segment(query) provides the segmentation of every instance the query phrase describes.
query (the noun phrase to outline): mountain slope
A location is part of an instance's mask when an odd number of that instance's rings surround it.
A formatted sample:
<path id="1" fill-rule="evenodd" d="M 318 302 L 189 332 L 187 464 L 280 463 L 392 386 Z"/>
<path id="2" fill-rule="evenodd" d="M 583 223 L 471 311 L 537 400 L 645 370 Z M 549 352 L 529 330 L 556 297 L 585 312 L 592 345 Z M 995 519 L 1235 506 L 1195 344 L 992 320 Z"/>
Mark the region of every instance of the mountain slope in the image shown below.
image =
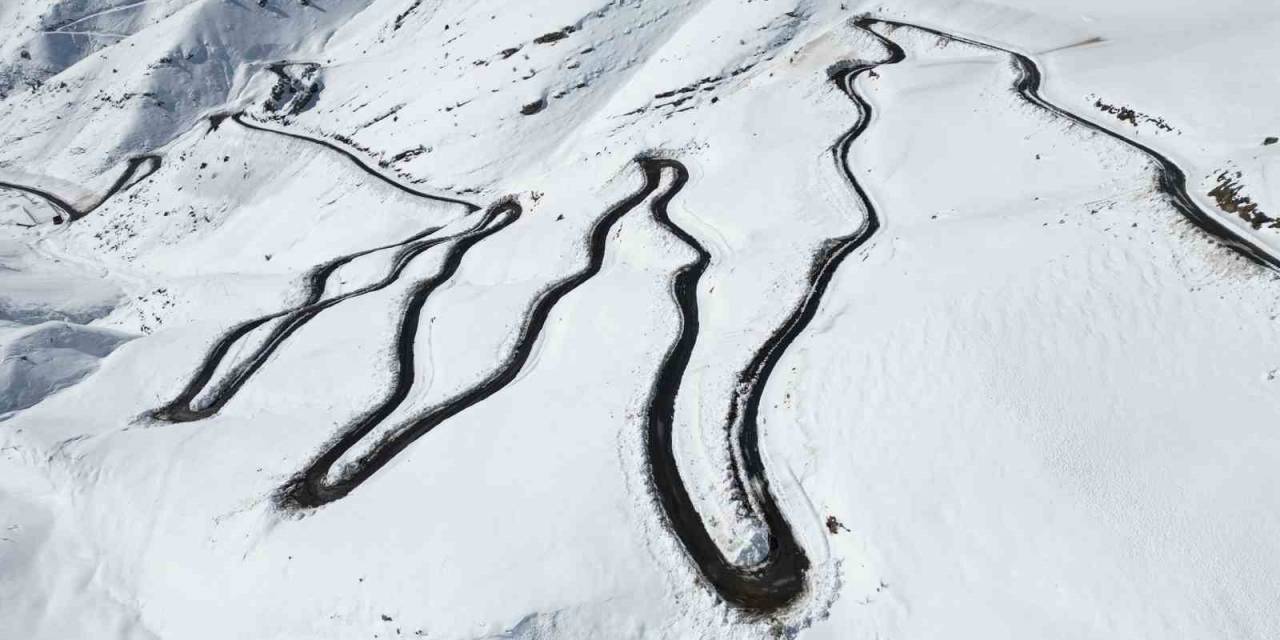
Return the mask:
<path id="1" fill-rule="evenodd" d="M 1254 2 L 828 2 L 809 0 L 450 2 L 445 0 L 124 2 L 25 0 L 0 8 L 0 224 L 0 529 L 0 635 L 27 638 L 672 637 L 1275 637 L 1274 472 L 1280 404 L 1280 231 L 1273 74 L 1280 12 Z"/>

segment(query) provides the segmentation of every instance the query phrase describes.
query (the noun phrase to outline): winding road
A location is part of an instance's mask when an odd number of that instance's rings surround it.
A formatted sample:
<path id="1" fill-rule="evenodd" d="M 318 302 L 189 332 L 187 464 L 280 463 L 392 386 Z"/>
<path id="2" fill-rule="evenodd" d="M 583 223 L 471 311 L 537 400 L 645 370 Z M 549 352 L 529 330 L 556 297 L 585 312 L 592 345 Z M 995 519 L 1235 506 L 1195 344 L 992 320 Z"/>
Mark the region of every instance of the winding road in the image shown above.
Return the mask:
<path id="1" fill-rule="evenodd" d="M 305 303 L 291 309 L 262 316 L 237 325 L 222 335 L 209 350 L 188 383 L 173 401 L 152 412 L 153 419 L 169 422 L 186 422 L 204 419 L 218 412 L 268 360 L 287 338 L 323 311 L 348 300 L 384 289 L 396 282 L 413 259 L 435 246 L 451 241 L 456 242 L 445 259 L 446 265 L 458 260 L 475 242 L 505 227 L 519 215 L 519 206 L 506 203 L 501 212 L 492 210 L 470 229 L 456 235 L 429 237 L 440 230 L 435 226 L 399 243 L 372 248 L 337 258 L 314 268 L 307 276 Z M 387 273 L 378 281 L 332 298 L 322 299 L 329 277 L 340 267 L 359 257 L 393 247 L 400 247 Z M 210 382 L 234 345 L 257 328 L 278 319 L 268 336 L 246 357 L 233 367 L 221 381 L 210 389 Z M 202 393 L 206 398 L 197 402 Z"/>
<path id="2" fill-rule="evenodd" d="M 856 91 L 857 78 L 881 65 L 896 64 L 906 58 L 903 48 L 873 28 L 877 24 L 893 28 L 909 28 L 1011 56 L 1019 73 L 1013 89 L 1027 102 L 1122 143 L 1146 155 L 1156 166 L 1158 188 L 1173 207 L 1214 238 L 1256 263 L 1275 270 L 1279 264 L 1275 256 L 1236 233 L 1198 206 L 1187 191 L 1185 172 L 1165 156 L 1144 145 L 1048 102 L 1038 92 L 1043 77 L 1038 66 L 1026 55 L 994 45 L 903 22 L 864 17 L 856 19 L 853 25 L 876 40 L 889 54 L 880 61 L 836 64 L 830 71 L 832 79 L 857 108 L 857 121 L 831 148 L 832 157 L 866 214 L 853 233 L 827 241 L 814 258 L 803 297 L 782 325 L 773 332 L 739 375 L 723 431 L 730 440 L 734 497 L 769 529 L 769 552 L 763 561 L 743 567 L 729 561 L 708 533 L 680 477 L 672 449 L 674 410 L 683 375 L 697 340 L 698 324 L 697 284 L 711 261 L 708 252 L 691 236 L 669 220 L 663 198 L 654 203 L 654 215 L 662 225 L 699 253 L 698 261 L 678 271 L 670 286 L 681 310 L 681 333 L 664 360 L 649 399 L 647 452 L 654 488 L 668 523 L 708 583 L 726 602 L 749 611 L 765 613 L 788 607 L 804 592 L 809 561 L 772 494 L 759 449 L 758 422 L 759 408 L 769 377 L 784 353 L 815 317 L 823 296 L 841 262 L 873 236 L 880 227 L 879 213 L 847 163 L 850 146 L 865 131 L 873 116 L 872 105 Z"/>
<path id="3" fill-rule="evenodd" d="M 160 155 L 147 154 L 129 158 L 125 170 L 104 194 L 91 206 L 81 209 L 51 192 L 35 187 L 0 180 L 0 187 L 20 191 L 40 198 L 62 213 L 55 217 L 52 221 L 57 225 L 65 221 L 72 222 L 88 215 L 101 206 L 115 195 L 135 185 L 151 175 L 160 168 L 162 161 Z"/>
<path id="4" fill-rule="evenodd" d="M 337 465 L 371 434 L 403 401 L 414 382 L 414 343 L 421 305 L 409 305 L 405 310 L 397 340 L 396 377 L 393 394 L 342 431 L 306 468 L 281 489 L 279 502 L 284 508 L 301 509 L 318 507 L 344 497 L 378 471 L 412 443 L 452 417 L 492 396 L 515 380 L 528 361 L 554 307 L 564 298 L 600 272 L 603 265 L 608 236 L 623 216 L 640 205 L 661 187 L 662 170 L 678 165 L 643 157 L 637 160 L 643 169 L 644 183 L 640 189 L 612 207 L 593 224 L 586 242 L 588 258 L 585 266 L 547 287 L 537 294 L 523 319 L 513 348 L 504 361 L 483 379 L 446 400 L 387 429 L 362 453 L 344 465 Z M 683 185 L 683 178 L 678 180 L 658 197 L 668 199 Z"/>
<path id="5" fill-rule="evenodd" d="M 347 496 L 418 439 L 460 413 L 488 399 L 516 380 L 528 362 L 556 304 L 601 271 L 610 232 L 625 215 L 649 201 L 654 221 L 697 254 L 696 260 L 679 268 L 671 277 L 670 292 L 679 309 L 679 332 L 663 358 L 647 397 L 644 454 L 653 493 L 667 524 L 709 587 L 731 606 L 752 614 L 766 615 L 792 606 L 805 594 L 811 562 L 773 494 L 759 446 L 759 409 L 770 377 L 788 349 L 813 321 L 838 268 L 848 256 L 867 243 L 882 226 L 878 210 L 848 164 L 850 149 L 874 119 L 873 105 L 858 91 L 858 79 L 878 67 L 903 62 L 906 52 L 889 37 L 894 29 L 909 29 L 1010 56 L 1018 75 L 1012 89 L 1028 103 L 1142 153 L 1155 167 L 1158 190 L 1173 207 L 1213 238 L 1261 266 L 1280 271 L 1280 259 L 1199 206 L 1187 190 L 1186 173 L 1172 161 L 1150 147 L 1048 101 L 1040 93 L 1043 74 L 1032 58 L 1016 51 L 937 29 L 886 19 L 860 17 L 851 24 L 881 45 L 887 55 L 878 61 L 843 62 L 830 67 L 829 78 L 856 108 L 856 121 L 830 148 L 831 158 L 861 205 L 857 224 L 848 234 L 824 241 L 812 258 L 801 297 L 782 323 L 768 337 L 741 371 L 725 412 L 723 431 L 730 452 L 733 499 L 768 532 L 768 552 L 761 561 L 743 566 L 728 559 L 708 531 L 682 477 L 673 448 L 675 408 L 699 333 L 699 282 L 711 264 L 711 255 L 696 237 L 671 220 L 667 207 L 688 181 L 688 170 L 676 160 L 644 154 L 636 159 L 645 177 L 643 186 L 607 210 L 593 225 L 586 241 L 587 265 L 538 292 L 524 315 L 511 351 L 483 379 L 433 406 L 392 423 L 391 419 L 415 385 L 415 344 L 421 313 L 431 293 L 456 274 L 468 249 L 514 222 L 523 212 L 515 200 L 505 200 L 489 208 L 479 223 L 456 236 L 436 237 L 434 227 L 401 242 L 338 258 L 311 271 L 304 305 L 242 323 L 220 338 L 194 377 L 176 400 L 155 412 L 157 418 L 172 421 L 199 420 L 217 411 L 294 331 L 323 310 L 348 299 L 384 288 L 396 280 L 414 257 L 443 242 L 454 242 L 437 273 L 415 285 L 401 314 L 394 342 L 393 381 L 386 396 L 345 427 L 297 474 L 279 489 L 276 503 L 286 510 L 314 509 Z M 328 277 L 340 266 L 366 253 L 398 247 L 391 271 L 377 283 L 328 300 L 322 299 Z M 326 141 L 260 126 L 237 114 L 229 117 L 245 127 L 320 144 L 343 154 L 372 176 L 412 195 L 480 210 L 472 203 L 416 191 L 382 174 L 349 151 Z M 208 393 L 209 382 L 233 343 L 272 320 L 279 320 L 261 346 L 232 370 L 223 383 Z M 201 393 L 209 397 L 202 405 L 194 406 Z M 672 177 L 668 187 L 662 187 L 665 174 Z"/>
<path id="6" fill-rule="evenodd" d="M 856 122 L 831 148 L 833 160 L 857 196 L 865 215 L 852 233 L 826 241 L 811 263 L 804 295 L 782 325 L 773 332 L 741 372 L 725 419 L 724 434 L 736 438 L 731 478 L 740 503 L 750 506 L 757 520 L 769 528 L 769 549 L 766 558 L 752 566 L 739 566 L 727 559 L 707 530 L 684 485 L 671 448 L 675 401 L 699 331 L 697 286 L 710 261 L 710 254 L 689 234 L 673 223 L 667 214 L 664 201 L 654 202 L 654 215 L 664 227 L 698 252 L 699 260 L 677 272 L 670 288 L 681 309 L 681 333 L 665 358 L 651 392 L 647 411 L 648 429 L 647 453 L 655 492 L 672 529 L 707 582 L 727 602 L 740 608 L 763 613 L 785 608 L 805 591 L 805 576 L 811 564 L 772 494 L 759 447 L 758 411 L 769 377 L 784 353 L 815 317 L 824 293 L 841 262 L 873 236 L 880 226 L 876 208 L 845 163 L 850 146 L 866 129 L 873 117 L 872 105 L 856 92 L 856 78 L 882 65 L 897 63 L 906 57 L 900 47 L 870 31 L 889 53 L 881 61 L 849 63 L 833 66 L 830 77 L 858 109 Z"/>
<path id="7" fill-rule="evenodd" d="M 888 19 L 866 18 L 858 20 L 858 26 L 884 41 L 886 38 L 869 28 L 877 23 L 892 29 L 901 28 L 912 29 L 943 39 L 1010 56 L 1018 75 L 1014 85 L 1015 92 L 1028 103 L 1058 117 L 1119 142 L 1147 157 L 1155 165 L 1158 190 L 1175 209 L 1212 238 L 1253 262 L 1272 271 L 1280 271 L 1280 258 L 1222 222 L 1199 205 L 1188 191 L 1185 171 L 1167 157 L 1149 146 L 1057 105 L 1043 97 L 1040 93 L 1043 76 L 1041 69 L 1031 57 L 1020 52 L 970 37 L 953 34 L 937 28 Z"/>
<path id="8" fill-rule="evenodd" d="M 364 159 L 347 149 L 324 139 L 271 128 L 249 120 L 242 111 L 229 116 L 233 121 L 247 128 L 290 138 L 325 147 L 342 155 L 352 162 L 365 173 L 398 190 L 419 198 L 466 207 L 471 212 L 479 211 L 481 207 L 468 201 L 421 191 L 393 179 L 369 165 Z M 224 116 L 215 116 L 210 119 L 212 129 L 216 129 Z"/>
<path id="9" fill-rule="evenodd" d="M 185 386 L 174 399 L 149 413 L 150 418 L 165 422 L 189 422 L 208 418 L 222 409 L 292 334 L 323 311 L 345 301 L 382 290 L 396 282 L 413 259 L 439 244 L 453 240 L 459 241 L 454 251 L 464 252 L 473 244 L 463 240 L 477 234 L 486 236 L 515 220 L 507 220 L 498 228 L 485 232 L 497 216 L 491 211 L 474 226 L 460 234 L 442 237 L 433 237 L 442 227 L 430 227 L 401 241 L 340 256 L 311 269 L 305 277 L 303 303 L 294 307 L 242 322 L 223 333 L 211 346 Z M 245 128 L 318 145 L 341 154 L 365 173 L 401 191 L 417 198 L 464 207 L 471 214 L 481 209 L 472 203 L 417 190 L 395 181 L 373 168 L 353 153 L 325 140 L 257 125 L 240 112 L 229 116 L 221 114 L 210 117 L 210 131 L 215 130 L 228 118 Z M 343 266 L 362 256 L 399 247 L 387 273 L 378 281 L 330 299 L 323 299 L 330 276 Z M 211 384 L 216 373 L 235 344 L 257 329 L 279 319 L 266 338 L 216 384 Z M 504 209 L 518 217 L 521 208 L 513 203 L 504 202 Z"/>

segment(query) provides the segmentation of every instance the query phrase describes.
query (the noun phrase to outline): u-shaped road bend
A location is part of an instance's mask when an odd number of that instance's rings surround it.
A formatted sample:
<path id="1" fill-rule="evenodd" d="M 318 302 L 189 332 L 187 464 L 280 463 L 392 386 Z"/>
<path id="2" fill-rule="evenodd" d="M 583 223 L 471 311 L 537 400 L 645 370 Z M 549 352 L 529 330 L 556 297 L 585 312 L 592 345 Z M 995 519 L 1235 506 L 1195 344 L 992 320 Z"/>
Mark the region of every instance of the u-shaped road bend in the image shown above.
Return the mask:
<path id="1" fill-rule="evenodd" d="M 833 78 L 859 111 L 856 123 L 832 148 L 833 159 L 864 207 L 865 219 L 854 233 L 828 242 L 815 258 L 804 297 L 782 326 L 772 334 L 738 378 L 737 390 L 728 412 L 726 433 L 737 434 L 732 474 L 735 489 L 770 530 L 769 552 L 764 561 L 745 568 L 729 562 L 706 531 L 681 483 L 671 450 L 670 436 L 675 396 L 697 336 L 697 282 L 710 260 L 705 251 L 655 209 L 667 227 L 700 252 L 700 260 L 678 272 L 671 288 L 682 309 L 682 332 L 663 366 L 650 400 L 649 453 L 656 490 L 671 525 L 705 578 L 724 600 L 748 611 L 769 612 L 788 606 L 803 593 L 808 560 L 770 492 L 758 446 L 758 411 L 768 377 L 787 348 L 810 323 L 839 264 L 880 228 L 877 210 L 846 164 L 849 148 L 871 121 L 872 107 L 856 90 L 856 78 L 873 68 L 902 61 L 906 55 L 900 46 L 872 28 L 876 24 L 917 29 L 940 37 L 1011 55 L 1019 73 L 1014 90 L 1030 103 L 1140 151 L 1156 165 L 1159 189 L 1177 210 L 1215 238 L 1260 265 L 1276 270 L 1278 263 L 1275 256 L 1236 233 L 1200 208 L 1187 192 L 1185 172 L 1165 156 L 1144 145 L 1050 103 L 1038 93 L 1042 75 L 1036 63 L 1023 54 L 983 42 L 908 23 L 865 17 L 855 20 L 855 26 L 877 40 L 888 52 L 888 57 L 875 63 L 859 62 L 833 66 Z"/>
<path id="2" fill-rule="evenodd" d="M 872 105 L 856 92 L 856 78 L 880 65 L 897 63 L 905 58 L 902 48 L 870 31 L 889 53 L 881 61 L 846 63 L 832 67 L 831 78 L 858 109 L 855 124 L 831 147 L 832 159 L 857 196 L 864 212 L 858 226 L 848 234 L 825 242 L 812 262 L 804 295 L 782 325 L 772 333 L 741 372 L 726 415 L 725 434 L 738 439 L 733 451 L 731 477 L 738 501 L 749 506 L 768 529 L 769 547 L 765 559 L 751 566 L 740 566 L 728 560 L 707 530 L 681 480 L 672 449 L 672 434 L 675 400 L 698 335 L 697 285 L 711 258 L 704 248 L 669 219 L 664 200 L 655 202 L 654 214 L 661 224 L 700 254 L 698 260 L 676 272 L 671 290 L 681 309 L 681 332 L 662 365 L 649 399 L 647 451 L 654 487 L 666 517 L 704 579 L 727 603 L 750 612 L 769 613 L 793 604 L 805 590 L 805 577 L 811 563 L 772 494 L 759 447 L 758 413 L 769 377 L 784 353 L 812 321 L 831 280 L 842 261 L 871 238 L 880 227 L 877 210 L 846 164 L 850 146 L 866 129 L 872 118 Z"/>
<path id="3" fill-rule="evenodd" d="M 55 224 L 62 224 L 64 215 L 67 222 L 72 222 L 87 216 L 117 194 L 124 191 L 145 179 L 157 171 L 161 165 L 161 156 L 153 154 L 147 154 L 129 158 L 125 169 L 107 191 L 91 206 L 81 209 L 51 192 L 35 187 L 0 180 L 0 187 L 20 191 L 40 198 L 63 214 L 54 218 Z"/>
<path id="4" fill-rule="evenodd" d="M 305 300 L 301 305 L 240 323 L 219 337 L 210 348 L 183 390 L 172 401 L 150 413 L 152 418 L 167 422 L 191 422 L 209 417 L 220 411 L 291 335 L 323 311 L 346 301 L 382 290 L 396 282 L 414 259 L 435 246 L 454 240 L 465 246 L 454 250 L 465 251 L 470 245 L 464 239 L 474 235 L 484 236 L 496 231 L 486 229 L 495 218 L 492 212 L 469 229 L 456 235 L 429 237 L 441 228 L 433 227 L 398 243 L 368 249 L 331 260 L 313 269 L 307 274 Z M 322 299 L 329 277 L 340 267 L 361 256 L 394 247 L 401 247 L 392 260 L 391 267 L 381 279 L 373 283 L 328 299 Z M 243 360 L 232 369 L 216 387 L 209 389 L 210 382 L 233 346 L 251 332 L 266 323 L 277 319 L 281 319 L 263 341 Z M 195 406 L 196 398 L 204 393 L 209 388 L 206 400 Z"/>
<path id="5" fill-rule="evenodd" d="M 416 336 L 422 309 L 433 292 L 455 274 L 468 250 L 486 238 L 509 226 L 520 217 L 523 208 L 514 200 L 503 200 L 489 209 L 480 224 L 459 236 L 446 255 L 439 270 L 431 276 L 415 284 L 403 308 L 395 340 L 396 357 L 392 360 L 394 383 L 390 392 L 386 397 L 357 420 L 352 429 L 371 429 L 392 413 L 407 396 L 413 384 L 414 374 L 413 346 Z"/>
<path id="6" fill-rule="evenodd" d="M 601 271 L 609 234 L 623 216 L 640 205 L 660 187 L 663 164 L 641 158 L 639 162 L 644 172 L 644 184 L 640 189 L 612 207 L 593 224 L 587 239 L 588 264 L 539 292 L 524 316 L 513 348 L 504 361 L 485 378 L 448 399 L 390 428 L 360 456 L 335 470 L 335 465 L 375 430 L 399 403 L 413 383 L 414 342 L 420 305 L 407 307 L 397 342 L 397 391 L 389 399 L 345 429 L 301 472 L 279 491 L 279 503 L 285 509 L 301 509 L 318 507 L 344 497 L 373 475 L 412 443 L 452 417 L 496 394 L 517 378 L 528 361 L 554 307 L 565 297 Z M 679 180 L 664 192 L 667 198 L 680 188 L 684 180 Z"/>
<path id="7" fill-rule="evenodd" d="M 167 422 L 188 422 L 204 419 L 217 413 L 243 386 L 289 336 L 323 310 L 347 300 L 383 289 L 395 282 L 412 259 L 434 246 L 453 238 L 427 238 L 439 231 L 441 227 L 431 227 L 402 241 L 359 251 L 335 258 L 310 270 L 305 277 L 304 302 L 299 306 L 245 321 L 231 328 L 215 341 L 188 382 L 174 399 L 149 413 L 151 418 Z M 361 171 L 398 190 L 418 198 L 464 207 L 470 213 L 479 211 L 481 207 L 469 202 L 427 193 L 400 183 L 377 171 L 350 151 L 325 140 L 253 124 L 241 112 L 230 115 L 218 114 L 210 117 L 210 131 L 216 130 L 228 117 L 247 129 L 318 145 L 340 154 L 355 164 Z M 402 247 L 394 258 L 391 270 L 378 282 L 328 300 L 322 300 L 330 276 L 341 267 L 362 256 L 397 247 Z M 235 343 L 262 325 L 282 317 L 286 318 L 271 331 L 270 335 L 213 390 L 199 407 L 194 406 L 195 401 L 207 388 L 223 360 Z M 487 216 L 466 233 L 479 233 L 493 218 Z"/>

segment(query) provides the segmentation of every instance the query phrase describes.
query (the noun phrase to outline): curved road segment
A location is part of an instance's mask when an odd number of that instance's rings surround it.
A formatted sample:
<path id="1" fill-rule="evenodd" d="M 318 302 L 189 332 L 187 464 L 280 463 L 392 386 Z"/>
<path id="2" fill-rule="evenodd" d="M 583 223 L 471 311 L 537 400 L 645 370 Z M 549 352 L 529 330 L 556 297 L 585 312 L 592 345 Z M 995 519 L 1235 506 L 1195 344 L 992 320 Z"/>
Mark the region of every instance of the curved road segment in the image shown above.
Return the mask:
<path id="1" fill-rule="evenodd" d="M 671 292 L 681 307 L 682 330 L 662 366 L 649 398 L 647 452 L 656 493 L 669 523 L 707 582 L 727 603 L 751 611 L 765 613 L 787 607 L 804 592 L 809 561 L 773 496 L 759 449 L 758 411 L 768 379 L 783 354 L 814 318 L 834 273 L 844 259 L 871 238 L 880 226 L 878 212 L 845 163 L 850 146 L 866 129 L 872 118 L 872 106 L 855 90 L 857 78 L 881 65 L 897 63 L 906 57 L 901 48 L 872 32 L 890 53 L 884 60 L 836 65 L 831 71 L 832 79 L 856 106 L 857 120 L 832 148 L 833 160 L 858 197 L 864 212 L 861 222 L 850 234 L 828 241 L 814 258 L 803 297 L 782 325 L 772 333 L 738 377 L 738 385 L 728 410 L 724 432 L 737 437 L 731 477 L 740 502 L 751 506 L 757 519 L 769 528 L 769 551 L 762 561 L 748 567 L 730 562 L 712 539 L 681 480 L 672 449 L 672 428 L 675 400 L 697 338 L 698 322 L 697 285 L 711 258 L 697 241 L 671 221 L 665 210 L 665 201 L 655 202 L 654 214 L 661 224 L 698 252 L 699 260 L 676 273 Z"/>
<path id="2" fill-rule="evenodd" d="M 969 37 L 957 35 L 935 28 L 887 19 L 866 18 L 859 21 L 859 26 L 869 32 L 871 24 L 882 24 L 890 29 L 901 28 L 912 29 L 944 39 L 1011 56 L 1018 75 L 1013 89 L 1028 103 L 1089 130 L 1103 135 L 1143 154 L 1155 165 L 1158 189 L 1175 209 L 1214 239 L 1255 263 L 1273 271 L 1280 271 L 1280 257 L 1228 226 L 1199 206 L 1188 192 L 1185 172 L 1169 158 L 1150 147 L 1052 103 L 1039 93 L 1043 78 L 1042 71 L 1032 58 L 1017 51 Z"/>
<path id="3" fill-rule="evenodd" d="M 135 185 L 151 175 L 160 168 L 162 160 L 159 155 L 148 154 L 129 158 L 125 171 L 117 179 L 102 197 L 89 207 L 81 209 L 52 193 L 38 188 L 0 180 L 0 188 L 6 188 L 24 192 L 42 199 L 60 212 L 54 219 L 54 224 L 60 224 L 64 221 L 72 222 L 88 215 L 101 206 L 113 196 Z"/>
<path id="4" fill-rule="evenodd" d="M 306 142 L 323 146 L 342 155 L 354 163 L 367 174 L 396 189 L 416 197 L 462 206 L 472 212 L 478 211 L 482 208 L 473 203 L 459 199 L 427 193 L 413 188 L 399 182 L 372 167 L 358 156 L 347 149 L 323 139 L 267 127 L 249 120 L 242 111 L 230 116 L 232 120 L 246 128 L 287 137 Z M 210 119 L 212 129 L 216 129 L 218 125 L 226 116 L 215 116 Z"/>
<path id="5" fill-rule="evenodd" d="M 736 446 L 730 446 L 735 499 L 768 527 L 770 539 L 767 558 L 751 566 L 739 566 L 727 560 L 706 529 L 683 484 L 671 449 L 675 399 L 698 334 L 697 283 L 711 261 L 708 253 L 694 238 L 673 223 L 665 212 L 666 197 L 654 203 L 654 214 L 661 224 L 698 252 L 699 260 L 676 273 L 671 291 L 681 307 L 682 331 L 665 360 L 649 398 L 647 451 L 654 487 L 669 524 L 710 586 L 728 603 L 751 612 L 766 613 L 790 606 L 803 593 L 809 561 L 773 497 L 758 446 L 758 411 L 768 378 L 787 349 L 810 323 L 839 264 L 880 228 L 877 211 L 847 164 L 849 149 L 870 123 L 873 108 L 857 91 L 856 78 L 879 66 L 903 61 L 906 53 L 898 44 L 871 28 L 878 23 L 893 28 L 914 28 L 933 35 L 1010 55 L 1019 73 L 1013 89 L 1029 103 L 1132 147 L 1150 158 L 1157 168 L 1158 186 L 1173 207 L 1219 241 L 1258 264 L 1275 270 L 1280 265 L 1275 256 L 1239 235 L 1200 208 L 1186 190 L 1185 173 L 1169 159 L 1152 149 L 1050 103 L 1038 93 L 1042 75 L 1037 65 L 1023 54 L 968 38 L 906 23 L 865 17 L 855 20 L 854 25 L 880 43 L 889 54 L 882 61 L 837 64 L 831 71 L 832 78 L 859 111 L 856 122 L 832 148 L 833 159 L 864 208 L 865 217 L 854 233 L 828 241 L 814 259 L 803 298 L 779 329 L 770 336 L 741 373 L 726 419 L 724 433 L 737 436 Z"/>
<path id="6" fill-rule="evenodd" d="M 674 272 L 669 286 L 680 311 L 680 331 L 663 358 L 647 401 L 645 455 L 652 487 L 665 520 L 710 588 L 728 604 L 752 614 L 764 615 L 793 605 L 805 592 L 810 561 L 774 498 L 759 447 L 759 410 L 768 379 L 786 351 L 811 323 L 839 265 L 880 229 L 879 213 L 848 165 L 849 149 L 872 121 L 872 105 L 857 91 L 857 78 L 880 66 L 905 60 L 904 49 L 873 27 L 905 28 L 1011 56 L 1018 75 L 1013 88 L 1026 102 L 1141 152 L 1155 164 L 1158 189 L 1179 212 L 1222 243 L 1264 267 L 1280 269 L 1279 259 L 1203 210 L 1187 192 L 1186 173 L 1166 157 L 1147 146 L 1053 104 L 1039 94 L 1043 74 L 1031 58 L 1015 51 L 937 29 L 891 20 L 861 16 L 852 25 L 876 40 L 888 54 L 882 61 L 840 63 L 830 68 L 830 78 L 856 107 L 856 123 L 831 146 L 832 159 L 861 204 L 864 214 L 851 233 L 826 241 L 813 257 L 804 294 L 783 323 L 770 335 L 737 377 L 738 385 L 726 411 L 724 432 L 730 451 L 734 500 L 769 530 L 769 550 L 764 560 L 746 567 L 727 559 L 704 525 L 681 476 L 671 444 L 676 401 L 699 333 L 698 285 L 712 258 L 699 240 L 671 220 L 666 207 L 688 181 L 688 170 L 677 160 L 648 156 L 636 158 L 644 174 L 644 186 L 608 210 L 592 227 L 587 242 L 588 261 L 584 267 L 541 290 L 525 314 L 513 350 L 486 378 L 442 402 L 382 430 L 414 385 L 415 341 L 421 310 L 432 292 L 456 273 L 468 248 L 513 223 L 522 213 L 519 204 L 509 199 L 491 207 L 475 227 L 449 238 L 433 238 L 434 228 L 401 242 L 338 258 L 309 273 L 306 302 L 300 307 L 252 320 L 233 328 L 216 343 L 189 385 L 173 402 L 155 412 L 157 418 L 174 421 L 196 420 L 215 413 L 291 333 L 320 311 L 344 300 L 388 286 L 414 257 L 443 241 L 455 241 L 437 274 L 416 284 L 403 311 L 395 339 L 394 382 L 387 396 L 346 427 L 307 466 L 278 491 L 278 505 L 291 510 L 315 508 L 343 498 L 418 439 L 452 417 L 494 395 L 516 379 L 527 363 L 553 309 L 562 299 L 601 271 L 609 233 L 627 213 L 649 200 L 654 221 L 696 252 L 697 259 Z M 363 254 L 400 246 L 390 273 L 375 285 L 322 301 L 326 281 L 338 267 Z M 237 367 L 202 407 L 192 407 L 232 344 L 258 326 L 280 319 L 262 346 Z M 478 210 L 472 203 L 420 192 L 388 178 L 350 152 L 326 141 L 255 125 L 236 114 L 230 117 L 243 126 L 327 146 L 354 161 L 364 172 L 413 195 Z M 673 176 L 669 186 L 662 188 L 664 173 Z M 67 212 L 65 202 L 50 200 Z M 363 443 L 363 454 L 350 455 Z"/>
<path id="7" fill-rule="evenodd" d="M 307 276 L 306 298 L 302 305 L 244 322 L 227 331 L 211 347 L 188 383 L 174 400 L 151 413 L 152 418 L 169 422 L 188 422 L 207 418 L 217 413 L 269 359 L 288 337 L 322 312 L 345 301 L 384 289 L 397 281 L 413 259 L 435 246 L 451 241 L 456 242 L 445 259 L 446 264 L 458 259 L 473 243 L 472 238 L 482 239 L 506 226 L 519 214 L 517 205 L 514 216 L 505 215 L 496 226 L 491 226 L 499 212 L 490 211 L 473 227 L 457 235 L 430 238 L 440 227 L 432 227 L 401 242 L 365 250 L 337 258 L 314 268 Z M 402 247 L 393 257 L 391 269 L 378 281 L 332 298 L 322 299 L 329 277 L 340 267 L 361 256 L 394 247 Z M 251 332 L 269 322 L 280 319 L 265 339 L 221 381 L 210 390 L 210 382 L 233 346 Z"/>
<path id="8" fill-rule="evenodd" d="M 345 465 L 337 465 L 350 451 L 367 438 L 400 403 L 413 383 L 414 340 L 420 307 L 406 308 L 397 345 L 396 392 L 349 427 L 299 474 L 280 490 L 280 504 L 286 508 L 301 509 L 317 507 L 344 497 L 374 474 L 413 442 L 450 418 L 490 397 L 515 380 L 528 361 L 554 307 L 565 297 L 600 272 L 603 265 L 608 236 L 623 216 L 640 205 L 660 188 L 662 163 L 641 158 L 645 181 L 640 189 L 611 208 L 594 223 L 587 240 L 588 261 L 585 266 L 542 290 L 534 299 L 523 319 L 515 345 L 505 360 L 485 378 L 450 398 L 386 430 L 367 451 Z M 669 199 L 684 182 L 680 180 L 662 195 Z"/>
<path id="9" fill-rule="evenodd" d="M 458 240 L 481 233 L 496 217 L 492 211 L 470 229 L 458 235 L 433 238 L 441 227 L 431 227 L 400 242 L 367 249 L 335 258 L 311 269 L 305 278 L 304 301 L 298 306 L 242 322 L 228 330 L 213 343 L 185 386 L 173 400 L 148 414 L 154 419 L 167 422 L 190 422 L 210 417 L 220 411 L 291 335 L 324 310 L 348 300 L 384 289 L 396 282 L 413 259 L 435 246 L 451 240 Z M 472 203 L 422 192 L 397 182 L 374 169 L 348 150 L 324 140 L 262 126 L 249 122 L 242 112 L 231 115 L 215 115 L 210 118 L 210 130 L 216 130 L 227 117 L 248 129 L 286 137 L 322 146 L 338 153 L 350 160 L 365 173 L 414 197 L 465 207 L 470 214 L 481 209 Z M 341 267 L 362 256 L 399 247 L 386 276 L 377 282 L 330 299 L 322 299 L 330 276 Z M 259 327 L 278 319 L 278 323 L 264 340 L 219 383 L 210 389 L 215 374 L 234 345 Z M 463 243 L 462 252 L 471 245 Z M 515 215 L 519 216 L 519 207 L 515 206 Z"/>

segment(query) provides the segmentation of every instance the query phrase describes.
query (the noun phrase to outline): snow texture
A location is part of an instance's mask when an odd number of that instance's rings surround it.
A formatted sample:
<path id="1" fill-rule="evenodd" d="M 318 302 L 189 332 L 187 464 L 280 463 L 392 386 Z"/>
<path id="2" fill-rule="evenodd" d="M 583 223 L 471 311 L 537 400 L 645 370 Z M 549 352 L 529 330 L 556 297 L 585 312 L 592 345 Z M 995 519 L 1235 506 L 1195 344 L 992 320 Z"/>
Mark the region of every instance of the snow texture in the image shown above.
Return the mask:
<path id="1" fill-rule="evenodd" d="M 0 3 L 0 639 L 584 638 L 1280 638 L 1280 573 L 1280 143 L 1280 4 L 1255 0 L 891 0 L 194 0 L 10 0 Z M 669 452 L 694 517 L 681 520 L 654 451 Z M 670 401 L 670 442 L 661 439 L 663 400 Z M 748 577 L 716 578 L 715 561 Z M 689 543 L 701 531 L 714 554 Z"/>

